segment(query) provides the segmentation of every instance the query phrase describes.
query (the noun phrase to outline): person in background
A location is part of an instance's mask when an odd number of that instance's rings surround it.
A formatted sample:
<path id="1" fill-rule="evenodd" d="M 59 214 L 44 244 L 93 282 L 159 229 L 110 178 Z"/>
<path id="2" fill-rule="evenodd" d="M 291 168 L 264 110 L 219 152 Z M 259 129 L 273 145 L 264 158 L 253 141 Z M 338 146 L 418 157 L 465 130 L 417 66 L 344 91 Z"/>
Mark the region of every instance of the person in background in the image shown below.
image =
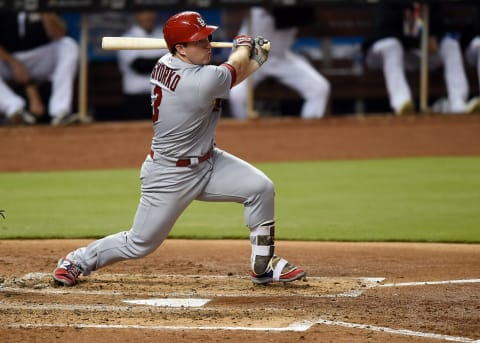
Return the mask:
<path id="1" fill-rule="evenodd" d="M 374 12 L 374 27 L 371 34 L 366 38 L 363 47 L 366 65 L 371 69 L 382 69 L 391 107 L 397 115 L 411 114 L 415 112 L 414 98 L 406 77 L 406 70 L 418 70 L 421 62 L 421 34 L 423 26 L 421 3 L 412 2 L 408 3 L 380 3 Z M 428 46 L 429 56 L 429 69 L 433 70 L 443 66 L 444 70 L 444 78 L 448 97 L 446 107 L 442 112 L 451 113 L 465 113 L 470 111 L 467 101 L 469 94 L 469 87 L 464 66 L 461 48 L 458 40 L 447 32 L 445 30 L 443 25 L 444 15 L 441 4 L 433 3 L 430 8 L 430 18 Z"/>
<path id="2" fill-rule="evenodd" d="M 469 65 L 476 69 L 477 76 L 477 80 L 479 83 L 479 90 L 480 88 L 480 5 L 476 4 L 474 8 L 473 15 L 472 25 L 467 27 L 464 31 L 462 37 L 462 42 L 465 49 L 465 58 Z M 480 113 L 480 96 L 477 95 L 470 100 L 470 109 L 471 113 Z"/>
<path id="3" fill-rule="evenodd" d="M 78 115 L 72 113 L 72 106 L 74 83 L 78 68 L 79 48 L 75 40 L 67 36 L 67 26 L 60 16 L 54 13 L 29 13 L 21 12 L 14 15 L 10 14 L 0 14 L 0 113 L 2 113 L 7 124 L 34 124 L 37 120 L 26 108 L 26 100 L 20 95 L 15 93 L 6 81 L 10 81 L 24 87 L 26 95 L 29 99 L 31 110 L 41 112 L 43 103 L 38 104 L 39 96 L 34 84 L 51 80 L 52 88 L 48 103 L 48 112 L 52 125 L 66 125 L 78 121 Z"/>
<path id="4" fill-rule="evenodd" d="M 166 49 L 161 50 L 118 50 L 118 63 L 122 76 L 122 88 L 125 99 L 124 114 L 130 118 L 143 119 L 151 118 L 152 115 L 149 101 L 147 101 L 150 97 L 150 86 L 149 81 L 151 70 L 159 58 L 169 51 Z M 157 23 L 157 13 L 153 11 L 139 11 L 134 13 L 134 25 L 122 36 L 129 37 L 154 38 L 163 38 L 162 26 Z"/>
<path id="5" fill-rule="evenodd" d="M 269 54 L 269 63 L 252 76 L 254 87 L 268 77 L 273 77 L 279 82 L 298 92 L 304 100 L 300 113 L 301 117 L 307 119 L 324 117 L 330 94 L 330 82 L 324 77 L 302 56 L 293 52 L 292 48 L 300 25 L 305 25 L 314 20 L 314 11 L 301 7 L 289 7 L 274 8 L 270 11 L 262 7 L 254 7 L 249 11 L 251 25 L 248 24 L 248 17 L 244 20 L 238 34 L 263 35 L 269 38 L 272 43 L 272 49 Z M 248 82 L 244 81 L 236 87 L 232 88 L 229 101 L 231 114 L 236 119 L 247 119 L 247 94 Z M 302 15 L 295 15 L 298 11 Z"/>

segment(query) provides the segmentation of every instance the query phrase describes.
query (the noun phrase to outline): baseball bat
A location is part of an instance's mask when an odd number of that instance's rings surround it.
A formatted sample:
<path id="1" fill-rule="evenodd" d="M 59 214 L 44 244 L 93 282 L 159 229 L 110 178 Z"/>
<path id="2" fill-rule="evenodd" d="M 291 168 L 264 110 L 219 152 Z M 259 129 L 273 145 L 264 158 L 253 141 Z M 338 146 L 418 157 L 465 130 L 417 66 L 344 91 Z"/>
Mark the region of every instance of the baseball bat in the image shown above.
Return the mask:
<path id="1" fill-rule="evenodd" d="M 154 38 L 132 37 L 102 37 L 102 48 L 105 50 L 135 50 L 158 49 L 167 49 L 167 45 L 165 40 L 161 38 Z M 211 46 L 214 48 L 232 48 L 234 43 L 230 42 L 211 42 Z"/>

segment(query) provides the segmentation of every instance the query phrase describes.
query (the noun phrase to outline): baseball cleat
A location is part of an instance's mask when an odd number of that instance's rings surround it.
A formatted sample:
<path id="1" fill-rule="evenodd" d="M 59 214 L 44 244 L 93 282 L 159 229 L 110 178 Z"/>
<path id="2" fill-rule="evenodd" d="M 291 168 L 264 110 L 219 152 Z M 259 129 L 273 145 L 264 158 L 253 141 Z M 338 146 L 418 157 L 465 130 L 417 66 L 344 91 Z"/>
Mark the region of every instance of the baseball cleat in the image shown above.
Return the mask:
<path id="1" fill-rule="evenodd" d="M 53 278 L 56 282 L 61 284 L 65 286 L 74 286 L 78 281 L 79 276 L 83 272 L 79 265 L 70 260 L 65 257 L 59 259 L 57 266 L 53 273 Z"/>
<path id="2" fill-rule="evenodd" d="M 265 272 L 262 274 L 257 274 L 251 270 L 251 281 L 255 284 L 261 284 L 265 285 L 272 282 L 281 282 L 283 283 L 295 281 L 305 277 L 307 273 L 303 270 L 289 263 L 284 259 L 277 256 L 273 256 L 270 261 Z"/>
<path id="3" fill-rule="evenodd" d="M 8 119 L 8 124 L 13 125 L 33 125 L 36 123 L 36 119 L 32 114 L 27 111 L 23 110 L 20 110 L 16 112 L 9 118 Z"/>
<path id="4" fill-rule="evenodd" d="M 472 114 L 476 114 L 480 113 L 480 97 L 473 97 L 467 104 L 467 113 Z"/>
<path id="5" fill-rule="evenodd" d="M 65 126 L 79 123 L 80 122 L 80 118 L 79 114 L 71 113 L 65 113 L 51 119 L 51 125 L 54 126 Z"/>
<path id="6" fill-rule="evenodd" d="M 415 107 L 414 103 L 410 100 L 408 100 L 403 103 L 402 104 L 398 110 L 397 115 L 401 115 L 399 116 L 406 115 L 411 115 L 415 114 Z"/>

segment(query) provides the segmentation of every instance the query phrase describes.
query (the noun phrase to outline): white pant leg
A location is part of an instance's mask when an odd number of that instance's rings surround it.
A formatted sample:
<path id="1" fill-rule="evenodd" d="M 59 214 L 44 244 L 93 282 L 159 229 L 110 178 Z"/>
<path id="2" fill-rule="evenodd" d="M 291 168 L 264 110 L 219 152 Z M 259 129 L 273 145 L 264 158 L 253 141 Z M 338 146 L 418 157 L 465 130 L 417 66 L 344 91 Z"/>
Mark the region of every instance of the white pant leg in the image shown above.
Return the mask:
<path id="1" fill-rule="evenodd" d="M 283 58 L 279 59 L 276 64 L 270 71 L 270 74 L 278 79 L 279 82 L 295 90 L 301 95 L 304 100 L 301 112 L 301 117 L 306 119 L 315 118 L 320 118 L 324 116 L 326 107 L 330 96 L 330 82 L 318 72 L 304 57 L 291 52 L 286 52 Z"/>
<path id="2" fill-rule="evenodd" d="M 49 103 L 49 111 L 52 117 L 72 112 L 72 103 L 74 88 L 74 83 L 78 68 L 79 52 L 79 46 L 71 37 L 65 37 L 56 42 L 57 46 L 57 63 L 52 76 L 52 94 Z"/>
<path id="3" fill-rule="evenodd" d="M 466 112 L 466 102 L 469 92 L 469 87 L 463 62 L 460 45 L 458 41 L 450 37 L 444 37 L 440 44 L 440 56 L 444 65 L 444 76 L 449 102 L 451 112 L 458 113 L 462 113 Z"/>
<path id="4" fill-rule="evenodd" d="M 131 229 L 104 237 L 91 243 L 86 247 L 80 248 L 68 254 L 68 258 L 72 259 L 81 265 L 84 276 L 93 271 L 119 261 L 140 258 L 146 256 L 156 250 L 166 238 L 179 217 L 197 196 L 202 193 L 210 178 L 212 167 L 211 161 L 206 161 L 193 168 L 186 167 L 180 172 L 177 168 L 163 163 L 161 158 L 153 160 L 148 156 L 142 165 L 140 174 L 142 189 L 140 201 L 136 211 Z M 176 185 L 172 192 L 172 183 Z"/>
<path id="5" fill-rule="evenodd" d="M 478 37 L 473 38 L 466 50 L 465 56 L 467 61 L 471 66 L 476 67 L 477 71 L 477 80 L 479 83 L 479 87 L 480 85 L 480 36 L 476 36 Z"/>
<path id="6" fill-rule="evenodd" d="M 480 88 L 480 37 L 478 37 L 475 39 L 476 45 L 476 59 L 477 75 L 477 79 L 479 82 L 479 90 Z"/>
<path id="7" fill-rule="evenodd" d="M 272 56 L 256 73 L 251 76 L 254 87 L 267 77 L 272 77 L 276 79 L 281 83 L 295 90 L 301 95 L 304 100 L 301 113 L 301 118 L 320 118 L 324 116 L 330 93 L 330 83 L 312 66 L 301 56 L 288 52 L 280 56 Z M 231 89 L 229 98 L 230 108 L 233 117 L 239 119 L 245 119 L 247 115 L 246 110 L 248 81 L 246 80 Z"/>
<path id="8" fill-rule="evenodd" d="M 52 81 L 52 90 L 48 106 L 49 114 L 53 117 L 66 113 L 70 113 L 72 104 L 74 83 L 75 78 L 78 68 L 79 48 L 77 43 L 70 37 L 64 37 L 50 43 L 28 51 L 16 53 L 15 57 L 22 61 L 30 73 L 33 80 L 42 81 Z"/>
<path id="9" fill-rule="evenodd" d="M 21 109 L 25 108 L 26 104 L 25 100 L 14 92 L 12 90 L 4 81 L 4 77 L 9 75 L 6 68 L 8 68 L 4 62 L 0 62 L 0 112 L 8 116 L 12 115 L 12 114 Z"/>
<path id="10" fill-rule="evenodd" d="M 196 200 L 214 202 L 231 202 L 242 203 L 244 206 L 244 217 L 246 226 L 251 229 L 255 228 L 263 223 L 274 220 L 274 205 L 275 195 L 274 184 L 263 172 L 247 162 L 233 155 L 219 149 L 215 149 L 214 161 L 212 173 L 208 182 L 202 192 Z"/>
<path id="11" fill-rule="evenodd" d="M 228 98 L 229 104 L 230 112 L 233 118 L 240 119 L 247 119 L 247 92 L 248 84 L 247 80 L 245 80 L 233 87 L 230 91 L 229 96 L 229 100 Z"/>
<path id="12" fill-rule="evenodd" d="M 404 50 L 399 40 L 395 38 L 385 38 L 374 43 L 367 55 L 367 65 L 372 69 L 377 69 L 382 68 L 391 107 L 392 107 L 396 113 L 406 101 L 411 101 L 412 99 L 411 91 L 406 78 L 404 62 Z"/>
<path id="13" fill-rule="evenodd" d="M 229 94 L 229 106 L 232 117 L 238 119 L 242 119 L 242 120 L 247 118 L 247 102 L 248 84 L 248 80 L 246 79 L 232 88 Z M 254 87 L 267 77 L 266 73 L 262 69 L 262 67 L 249 77 L 252 78 L 252 87 Z"/>

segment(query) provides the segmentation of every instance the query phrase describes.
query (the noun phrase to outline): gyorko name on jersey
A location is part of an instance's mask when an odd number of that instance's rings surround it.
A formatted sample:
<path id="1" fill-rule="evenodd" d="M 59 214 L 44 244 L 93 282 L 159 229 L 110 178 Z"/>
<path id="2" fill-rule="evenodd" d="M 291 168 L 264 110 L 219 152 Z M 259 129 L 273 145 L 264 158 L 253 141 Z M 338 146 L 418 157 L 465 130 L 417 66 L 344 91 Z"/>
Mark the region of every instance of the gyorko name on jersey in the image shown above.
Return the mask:
<path id="1" fill-rule="evenodd" d="M 151 78 L 155 80 L 164 85 L 164 86 L 174 92 L 181 78 L 181 76 L 177 74 L 174 70 L 169 68 L 163 64 L 157 63 L 151 73 Z"/>

